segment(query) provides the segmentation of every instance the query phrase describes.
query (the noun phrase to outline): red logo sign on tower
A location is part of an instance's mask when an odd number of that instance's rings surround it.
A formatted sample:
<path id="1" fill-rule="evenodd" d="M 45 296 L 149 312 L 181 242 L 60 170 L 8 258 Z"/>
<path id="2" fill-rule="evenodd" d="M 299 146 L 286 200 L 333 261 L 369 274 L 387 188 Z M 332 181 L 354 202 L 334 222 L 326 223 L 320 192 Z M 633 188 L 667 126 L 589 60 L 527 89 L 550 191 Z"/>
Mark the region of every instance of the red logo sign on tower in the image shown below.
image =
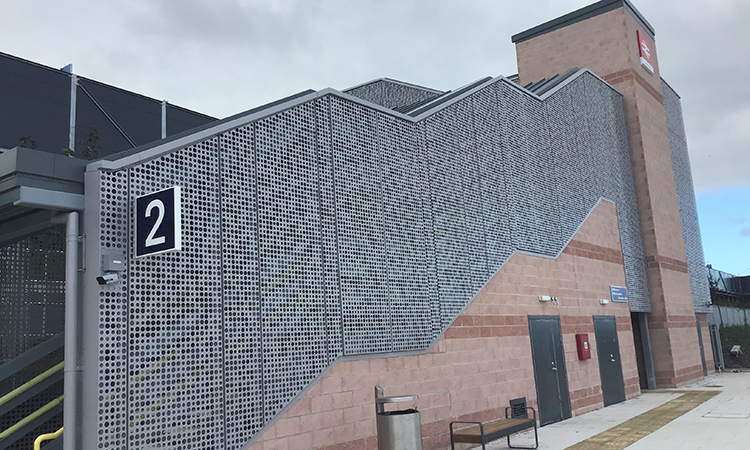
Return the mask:
<path id="1" fill-rule="evenodd" d="M 640 62 L 650 73 L 654 74 L 654 69 L 652 59 L 652 52 L 651 47 L 652 47 L 646 37 L 637 30 L 636 30 L 639 49 Z"/>

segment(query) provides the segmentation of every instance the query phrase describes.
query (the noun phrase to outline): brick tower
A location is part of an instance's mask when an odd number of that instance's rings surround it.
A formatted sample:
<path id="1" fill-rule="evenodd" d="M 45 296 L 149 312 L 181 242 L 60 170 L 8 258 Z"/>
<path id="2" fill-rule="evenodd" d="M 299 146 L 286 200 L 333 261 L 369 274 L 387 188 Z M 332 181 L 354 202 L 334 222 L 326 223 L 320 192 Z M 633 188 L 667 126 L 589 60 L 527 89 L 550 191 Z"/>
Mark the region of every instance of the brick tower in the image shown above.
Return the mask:
<path id="1" fill-rule="evenodd" d="M 701 352 L 681 219 L 681 214 L 670 149 L 670 143 L 653 28 L 628 0 L 604 0 L 513 36 L 512 40 L 516 45 L 520 85 L 551 77 L 574 67 L 587 68 L 609 83 L 624 96 L 638 204 L 648 267 L 652 311 L 648 316 L 656 385 L 663 387 L 680 386 L 703 378 Z M 701 324 L 706 324 L 705 317 L 699 317 Z M 702 334 L 708 336 L 707 328 Z"/>

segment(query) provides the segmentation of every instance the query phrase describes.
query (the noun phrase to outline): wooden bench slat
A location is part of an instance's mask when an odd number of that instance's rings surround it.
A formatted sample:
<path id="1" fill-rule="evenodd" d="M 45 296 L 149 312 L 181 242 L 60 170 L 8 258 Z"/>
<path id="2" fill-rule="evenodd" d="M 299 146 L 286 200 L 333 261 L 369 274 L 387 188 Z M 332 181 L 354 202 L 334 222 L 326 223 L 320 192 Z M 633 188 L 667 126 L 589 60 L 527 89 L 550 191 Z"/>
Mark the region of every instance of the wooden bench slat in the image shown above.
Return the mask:
<path id="1" fill-rule="evenodd" d="M 484 423 L 484 428 L 485 442 L 489 442 L 498 438 L 524 430 L 534 426 L 534 419 L 528 419 L 518 418 L 512 419 L 500 419 Z M 453 441 L 457 443 L 473 443 L 482 444 L 481 429 L 479 425 L 475 425 L 453 432 Z"/>

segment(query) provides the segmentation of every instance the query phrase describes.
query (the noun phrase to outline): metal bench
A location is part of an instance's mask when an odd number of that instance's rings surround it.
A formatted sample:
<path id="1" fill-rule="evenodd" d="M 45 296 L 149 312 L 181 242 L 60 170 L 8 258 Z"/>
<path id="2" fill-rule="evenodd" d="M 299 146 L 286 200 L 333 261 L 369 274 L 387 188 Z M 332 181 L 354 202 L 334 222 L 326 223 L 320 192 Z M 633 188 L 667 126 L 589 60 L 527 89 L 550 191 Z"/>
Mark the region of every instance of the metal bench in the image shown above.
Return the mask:
<path id="1" fill-rule="evenodd" d="M 525 398 L 510 400 L 510 406 L 505 409 L 505 418 L 484 422 L 455 421 L 450 423 L 451 449 L 455 450 L 455 443 L 482 444 L 482 449 L 486 449 L 486 444 L 506 436 L 508 448 L 533 449 L 538 449 L 538 440 L 536 411 L 531 407 L 527 407 Z M 511 446 L 510 435 L 532 428 L 534 429 L 535 443 L 534 447 Z M 454 424 L 472 424 L 471 425 L 454 432 Z M 532 410 L 532 419 L 528 415 L 528 410 Z"/>

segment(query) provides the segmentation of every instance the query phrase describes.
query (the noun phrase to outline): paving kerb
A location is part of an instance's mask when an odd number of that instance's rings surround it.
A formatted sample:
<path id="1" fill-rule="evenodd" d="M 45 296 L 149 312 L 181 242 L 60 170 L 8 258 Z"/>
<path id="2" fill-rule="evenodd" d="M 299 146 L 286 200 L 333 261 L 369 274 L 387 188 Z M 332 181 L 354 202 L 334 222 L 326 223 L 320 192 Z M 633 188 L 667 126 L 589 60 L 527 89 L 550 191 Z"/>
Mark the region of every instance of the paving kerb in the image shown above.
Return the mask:
<path id="1" fill-rule="evenodd" d="M 539 433 L 539 450 L 562 450 L 585 441 L 682 396 L 686 391 L 719 391 L 718 395 L 708 399 L 694 408 L 625 448 L 632 450 L 668 449 L 677 448 L 684 450 L 711 449 L 738 450 L 750 448 L 750 372 L 712 374 L 701 382 L 678 389 L 668 389 L 644 392 L 640 397 L 540 428 Z M 525 433 L 511 437 L 513 445 L 533 445 L 533 433 Z M 508 448 L 504 439 L 487 445 L 487 449 L 495 450 Z"/>

